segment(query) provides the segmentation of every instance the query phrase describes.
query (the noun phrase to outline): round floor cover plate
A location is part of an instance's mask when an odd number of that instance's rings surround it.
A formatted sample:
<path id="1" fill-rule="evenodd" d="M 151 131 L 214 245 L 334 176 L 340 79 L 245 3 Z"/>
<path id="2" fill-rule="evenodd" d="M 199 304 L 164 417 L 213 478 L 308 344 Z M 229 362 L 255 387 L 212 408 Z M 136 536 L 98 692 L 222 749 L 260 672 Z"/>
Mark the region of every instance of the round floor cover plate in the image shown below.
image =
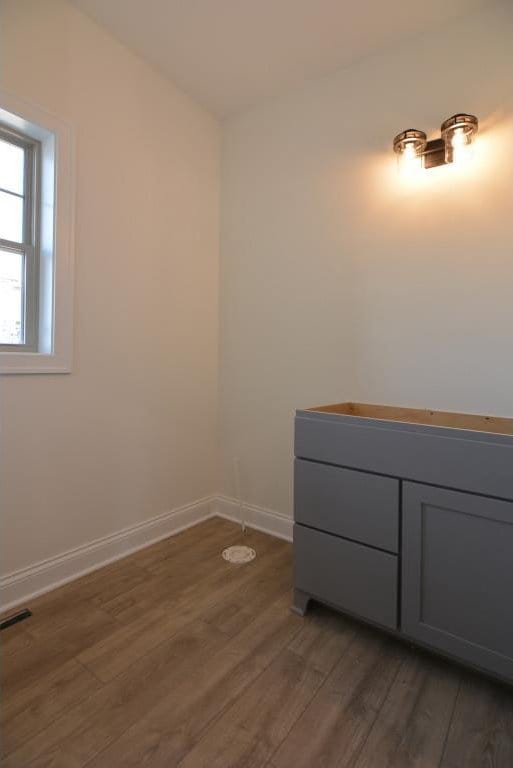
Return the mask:
<path id="1" fill-rule="evenodd" d="M 231 563 L 240 564 L 248 563 L 256 557 L 256 553 L 254 549 L 243 545 L 232 546 L 222 551 L 222 558 Z"/>

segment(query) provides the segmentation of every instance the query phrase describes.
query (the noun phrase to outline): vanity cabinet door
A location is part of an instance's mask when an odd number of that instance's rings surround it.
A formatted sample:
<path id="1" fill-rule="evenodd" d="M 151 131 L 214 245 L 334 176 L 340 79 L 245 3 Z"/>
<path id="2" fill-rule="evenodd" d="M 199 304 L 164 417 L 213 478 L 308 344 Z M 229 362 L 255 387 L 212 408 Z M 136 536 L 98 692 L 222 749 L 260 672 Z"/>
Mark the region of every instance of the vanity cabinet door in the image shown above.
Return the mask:
<path id="1" fill-rule="evenodd" d="M 509 680 L 513 680 L 513 503 L 465 493 L 405 482 L 403 488 L 402 586 L 402 631 L 411 637 Z"/>

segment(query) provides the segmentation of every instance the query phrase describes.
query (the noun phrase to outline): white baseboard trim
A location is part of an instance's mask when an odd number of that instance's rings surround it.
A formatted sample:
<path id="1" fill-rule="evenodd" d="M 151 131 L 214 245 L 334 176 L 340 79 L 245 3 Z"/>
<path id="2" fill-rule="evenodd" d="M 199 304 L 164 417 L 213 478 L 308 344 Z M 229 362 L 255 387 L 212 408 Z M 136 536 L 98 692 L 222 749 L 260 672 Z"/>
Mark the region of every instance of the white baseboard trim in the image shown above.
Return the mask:
<path id="1" fill-rule="evenodd" d="M 2 611 L 8 610 L 40 595 L 110 563 L 203 521 L 214 515 L 211 496 L 180 507 L 144 522 L 139 523 L 61 554 L 8 574 L 0 578 L 0 606 Z"/>
<path id="2" fill-rule="evenodd" d="M 146 521 L 139 523 L 56 556 L 0 577 L 0 607 L 3 612 L 26 603 L 32 599 L 170 536 L 174 535 L 215 515 L 240 523 L 240 508 L 238 500 L 223 496 L 215 496 L 201 499 Z M 243 503 L 244 518 L 247 526 L 284 540 L 292 541 L 293 520 L 271 510 Z"/>
<path id="3" fill-rule="evenodd" d="M 292 541 L 293 533 L 293 520 L 279 513 L 264 508 L 249 504 L 243 502 L 242 509 L 246 525 L 251 528 L 264 532 L 275 537 L 283 539 L 287 541 Z M 221 496 L 215 496 L 212 502 L 212 510 L 214 514 L 220 517 L 235 521 L 240 523 L 240 506 L 238 501 L 232 498 Z"/>

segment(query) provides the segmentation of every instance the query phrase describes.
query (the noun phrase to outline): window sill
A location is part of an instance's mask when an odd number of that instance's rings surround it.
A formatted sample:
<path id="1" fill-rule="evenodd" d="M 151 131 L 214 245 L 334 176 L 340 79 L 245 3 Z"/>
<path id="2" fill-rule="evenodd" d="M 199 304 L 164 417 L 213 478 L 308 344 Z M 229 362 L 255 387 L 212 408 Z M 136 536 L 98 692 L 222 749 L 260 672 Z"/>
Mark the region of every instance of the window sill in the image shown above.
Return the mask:
<path id="1" fill-rule="evenodd" d="M 62 356 L 35 352 L 0 352 L 0 375 L 17 374 L 64 374 L 71 373 L 71 360 L 66 359 Z"/>

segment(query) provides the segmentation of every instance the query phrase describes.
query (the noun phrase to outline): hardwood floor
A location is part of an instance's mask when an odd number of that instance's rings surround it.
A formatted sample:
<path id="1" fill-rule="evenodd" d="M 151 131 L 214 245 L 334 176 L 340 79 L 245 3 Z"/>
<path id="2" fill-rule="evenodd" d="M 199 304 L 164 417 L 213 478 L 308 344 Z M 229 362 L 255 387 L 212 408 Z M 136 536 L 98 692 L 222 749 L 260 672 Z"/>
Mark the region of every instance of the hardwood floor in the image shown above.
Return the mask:
<path id="1" fill-rule="evenodd" d="M 221 549 L 240 540 L 239 528 L 225 520 L 213 519 L 30 602 L 33 617 L 2 632 L 2 767 L 7 768 L 115 768 L 119 767 L 243 768 L 513 768 L 513 691 L 316 605 L 304 619 L 290 612 L 291 545 L 255 531 L 246 536 L 257 551 L 257 560 L 238 567 L 221 560 Z"/>

